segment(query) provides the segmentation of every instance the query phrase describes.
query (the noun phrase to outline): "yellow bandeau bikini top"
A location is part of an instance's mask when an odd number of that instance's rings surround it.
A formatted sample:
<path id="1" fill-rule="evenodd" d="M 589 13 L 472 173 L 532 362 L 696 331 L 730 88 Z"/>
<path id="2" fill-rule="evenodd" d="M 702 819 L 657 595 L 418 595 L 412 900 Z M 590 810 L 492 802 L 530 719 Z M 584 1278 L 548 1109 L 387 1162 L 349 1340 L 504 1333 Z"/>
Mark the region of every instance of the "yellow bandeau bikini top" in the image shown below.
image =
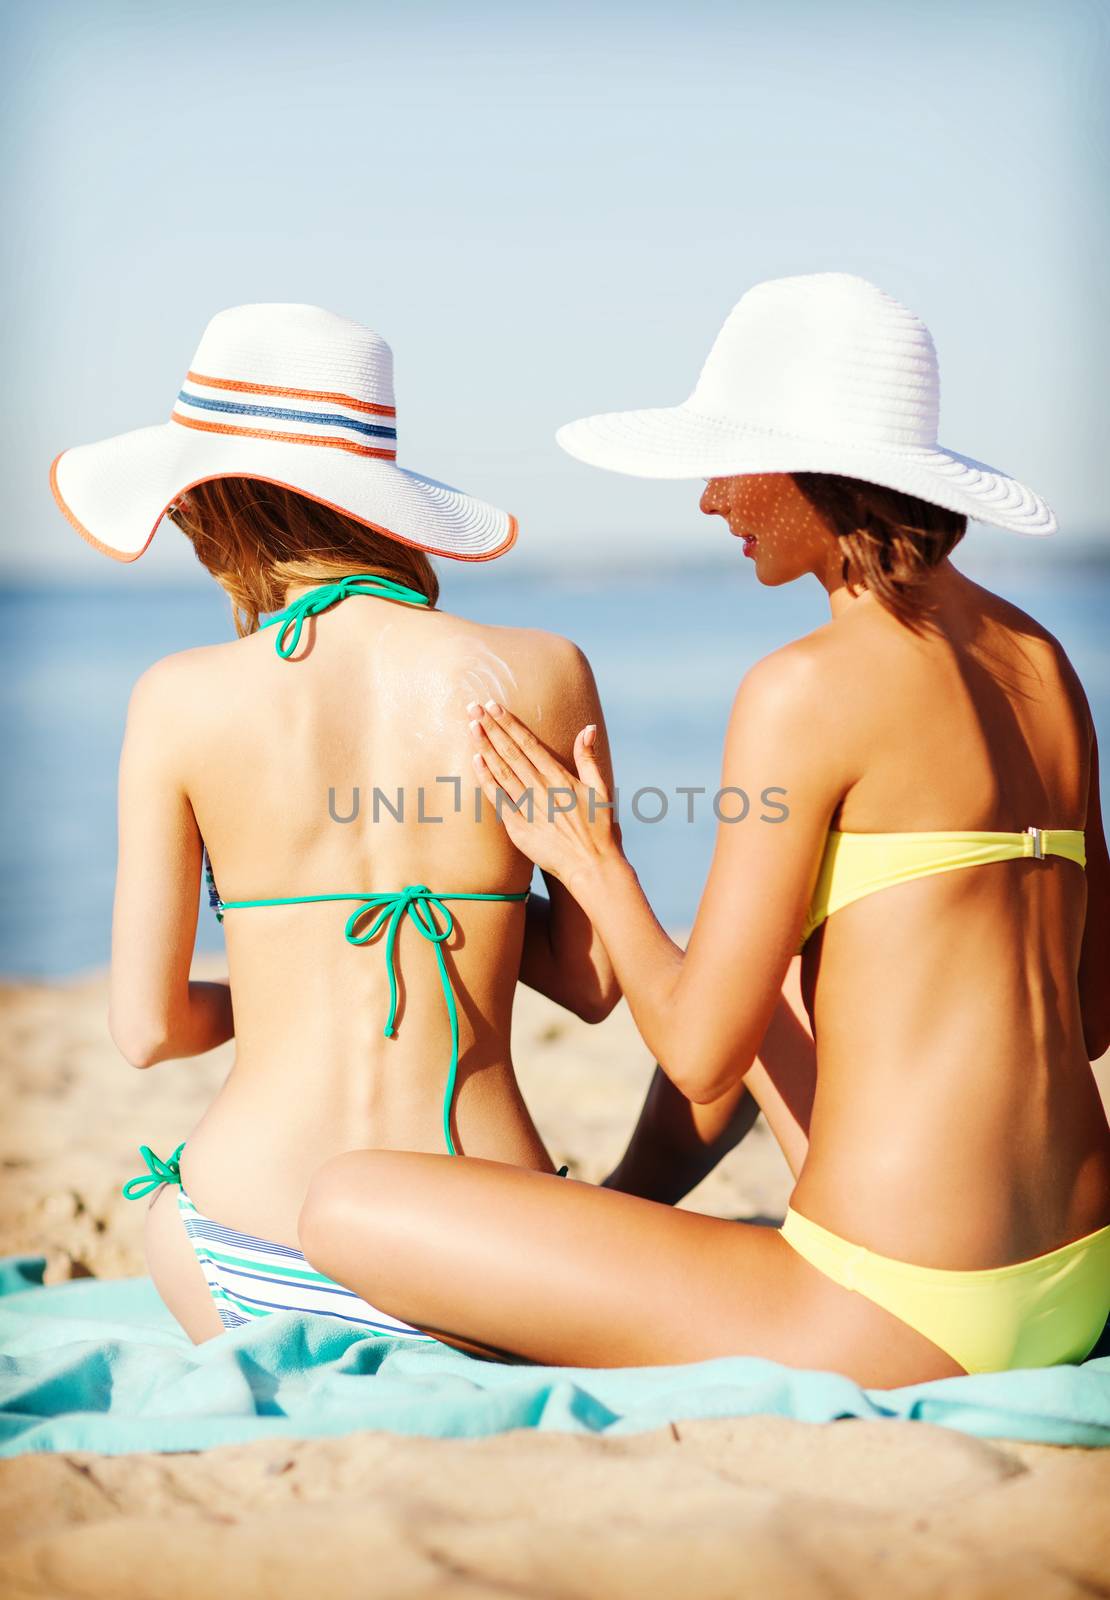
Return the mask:
<path id="1" fill-rule="evenodd" d="M 827 917 L 854 901 L 885 887 L 951 870 L 1024 857 L 1039 859 L 1052 855 L 1066 857 L 1085 869 L 1085 846 L 1083 830 L 1028 828 L 1022 832 L 966 831 L 898 832 L 829 832 L 801 940 L 799 950 Z"/>

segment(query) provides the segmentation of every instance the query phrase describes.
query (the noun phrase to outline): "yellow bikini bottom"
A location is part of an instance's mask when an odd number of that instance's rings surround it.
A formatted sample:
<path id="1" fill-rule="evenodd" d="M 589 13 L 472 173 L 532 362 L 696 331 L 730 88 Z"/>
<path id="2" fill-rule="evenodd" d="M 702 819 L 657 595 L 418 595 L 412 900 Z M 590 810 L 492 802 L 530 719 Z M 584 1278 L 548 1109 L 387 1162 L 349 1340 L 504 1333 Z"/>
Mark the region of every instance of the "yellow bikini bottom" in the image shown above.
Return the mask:
<path id="1" fill-rule="evenodd" d="M 831 1280 L 864 1296 L 927 1337 L 971 1374 L 1081 1362 L 1097 1343 L 1110 1313 L 1110 1225 L 1040 1256 L 995 1268 L 960 1270 L 926 1267 L 877 1254 L 843 1239 L 789 1208 L 780 1232 L 794 1250 Z"/>

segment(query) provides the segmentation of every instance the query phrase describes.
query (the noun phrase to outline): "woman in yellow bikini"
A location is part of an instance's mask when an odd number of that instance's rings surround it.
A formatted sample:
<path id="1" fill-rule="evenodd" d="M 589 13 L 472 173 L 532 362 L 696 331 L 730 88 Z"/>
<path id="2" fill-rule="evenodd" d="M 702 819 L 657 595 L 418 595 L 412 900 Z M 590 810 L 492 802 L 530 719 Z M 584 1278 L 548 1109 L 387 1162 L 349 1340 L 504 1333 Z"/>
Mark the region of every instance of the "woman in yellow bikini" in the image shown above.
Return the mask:
<path id="1" fill-rule="evenodd" d="M 830 621 L 758 662 L 739 685 L 725 738 L 720 788 L 752 797 L 744 820 L 723 821 L 687 950 L 667 938 L 624 855 L 590 726 L 575 741 L 574 771 L 495 696 L 469 706 L 476 769 L 488 796 L 508 795 L 503 821 L 513 842 L 570 892 L 595 925 L 658 1070 L 628 1152 L 603 1188 L 549 1180 L 498 1162 L 396 1152 L 344 1152 L 315 1173 L 298 1225 L 302 1250 L 316 1267 L 417 1326 L 495 1355 L 583 1366 L 673 1363 L 741 1353 L 835 1371 L 878 1388 L 958 1374 L 1081 1361 L 1097 1343 L 1110 1309 L 1110 1131 L 1089 1064 L 1110 1046 L 1110 868 L 1100 812 L 1096 739 L 1084 692 L 1059 642 L 1029 616 L 961 574 L 948 559 L 971 517 L 1028 535 L 1055 531 L 1049 507 L 1014 478 L 937 444 L 938 380 L 933 340 L 918 317 L 870 283 L 849 274 L 823 273 L 757 284 L 730 314 L 687 403 L 585 419 L 560 430 L 560 444 L 583 461 L 642 476 L 705 479 L 702 511 L 722 517 L 767 586 L 814 575 L 829 595 Z M 764 1110 L 797 1179 L 781 1229 L 710 1219 L 669 1205 L 704 1174 L 750 1119 L 748 1089 Z M 786 806 L 759 807 L 767 788 Z"/>

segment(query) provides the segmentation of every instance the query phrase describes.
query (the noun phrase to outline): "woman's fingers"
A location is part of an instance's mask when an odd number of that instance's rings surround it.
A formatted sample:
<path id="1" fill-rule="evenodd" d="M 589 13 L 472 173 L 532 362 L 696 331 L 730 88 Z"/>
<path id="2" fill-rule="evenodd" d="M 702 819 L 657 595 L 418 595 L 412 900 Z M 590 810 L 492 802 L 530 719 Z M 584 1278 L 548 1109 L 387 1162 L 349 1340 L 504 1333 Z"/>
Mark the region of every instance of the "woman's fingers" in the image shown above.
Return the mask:
<path id="1" fill-rule="evenodd" d="M 519 801 L 525 786 L 516 773 L 487 738 L 483 738 L 481 750 L 475 757 L 475 767 L 481 777 L 483 769 L 490 774 L 495 786 L 499 786 L 507 794 L 514 803 Z"/>
<path id="2" fill-rule="evenodd" d="M 542 788 L 546 782 L 512 737 L 484 715 L 478 720 L 480 732 L 479 739 L 483 753 L 495 752 L 504 765 L 511 769 L 520 783 L 533 791 L 538 787 Z"/>
<path id="3" fill-rule="evenodd" d="M 498 785 L 481 754 L 475 754 L 473 758 L 473 765 L 481 791 L 493 807 L 497 807 Z"/>
<path id="4" fill-rule="evenodd" d="M 514 813 L 510 810 L 509 819 L 503 815 L 503 808 L 500 803 L 502 790 L 488 765 L 481 754 L 476 754 L 473 758 L 473 765 L 480 789 L 502 822 L 509 821 Z"/>
<path id="5" fill-rule="evenodd" d="M 540 780 L 535 771 L 511 741 L 503 738 L 495 740 L 491 735 L 497 731 L 484 720 L 475 719 L 470 723 L 471 730 L 477 740 L 480 752 L 495 772 L 502 776 L 511 774 L 511 778 L 505 786 L 521 790 L 528 789 L 533 791 Z"/>
<path id="6" fill-rule="evenodd" d="M 504 765 L 512 770 L 520 784 L 534 794 L 547 786 L 552 781 L 546 774 L 538 770 L 510 731 L 502 728 L 484 708 L 471 706 L 477 713 L 470 725 L 484 754 L 496 753 Z M 555 771 L 569 777 L 557 763 L 553 763 Z"/>
<path id="7" fill-rule="evenodd" d="M 526 793 L 543 806 L 548 821 L 553 820 L 553 811 L 567 811 L 567 804 L 551 805 L 555 792 L 570 801 L 571 810 L 581 795 L 577 792 L 583 783 L 604 802 L 608 800 L 608 790 L 595 756 L 596 725 L 590 724 L 580 732 L 575 741 L 573 755 L 576 771 L 571 771 L 552 755 L 521 721 L 496 702 L 489 701 L 484 708 L 473 702 L 466 709 L 476 714 L 470 724 L 486 767 L 516 805 Z"/>
<path id="8" fill-rule="evenodd" d="M 497 702 L 490 700 L 483 707 L 483 726 L 505 756 L 516 768 L 509 742 L 534 771 L 547 785 L 565 782 L 570 775 L 562 764 L 531 731 L 525 724 Z"/>
<path id="9" fill-rule="evenodd" d="M 609 798 L 604 780 L 596 759 L 596 724 L 591 724 L 583 728 L 576 737 L 573 752 L 578 775 L 581 781 L 598 796 L 605 799 Z"/>

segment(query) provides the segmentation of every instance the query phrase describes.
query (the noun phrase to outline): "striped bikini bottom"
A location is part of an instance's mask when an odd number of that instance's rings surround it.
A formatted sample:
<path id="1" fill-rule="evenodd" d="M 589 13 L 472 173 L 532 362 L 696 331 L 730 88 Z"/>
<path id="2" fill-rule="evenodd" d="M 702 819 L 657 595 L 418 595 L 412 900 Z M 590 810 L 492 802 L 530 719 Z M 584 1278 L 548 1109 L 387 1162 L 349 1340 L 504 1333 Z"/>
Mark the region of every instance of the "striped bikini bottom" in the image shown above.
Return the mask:
<path id="1" fill-rule="evenodd" d="M 177 1205 L 225 1330 L 283 1310 L 305 1311 L 350 1323 L 375 1334 L 435 1343 L 433 1337 L 387 1314 L 328 1277 L 312 1269 L 300 1250 L 232 1229 L 203 1214 L 180 1185 Z"/>

